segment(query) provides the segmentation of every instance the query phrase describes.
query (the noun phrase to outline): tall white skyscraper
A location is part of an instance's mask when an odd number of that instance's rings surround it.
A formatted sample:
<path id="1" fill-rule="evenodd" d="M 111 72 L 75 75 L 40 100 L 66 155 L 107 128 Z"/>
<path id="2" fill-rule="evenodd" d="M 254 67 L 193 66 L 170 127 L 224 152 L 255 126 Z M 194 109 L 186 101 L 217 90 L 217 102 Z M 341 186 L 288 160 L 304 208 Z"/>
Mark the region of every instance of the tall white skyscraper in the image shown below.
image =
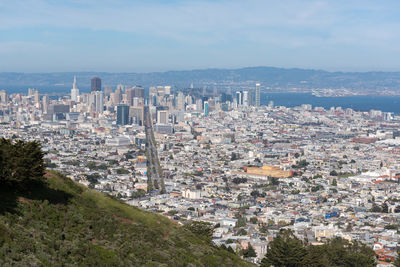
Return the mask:
<path id="1" fill-rule="evenodd" d="M 201 100 L 200 98 L 196 100 L 196 110 L 198 111 L 202 111 L 203 109 L 203 103 L 202 98 Z"/>
<path id="2" fill-rule="evenodd" d="M 248 105 L 249 107 L 249 95 L 248 91 L 243 91 L 243 96 L 242 94 L 243 100 L 243 106 L 247 107 Z"/>
<path id="3" fill-rule="evenodd" d="M 0 91 L 0 101 L 2 104 L 6 104 L 8 101 L 8 96 L 6 91 L 5 90 L 1 90 L 3 91 Z"/>
<path id="4" fill-rule="evenodd" d="M 75 102 L 79 101 L 78 100 L 79 93 L 79 89 L 77 87 L 76 76 L 74 76 L 73 88 L 71 90 L 71 100 Z"/>
<path id="5" fill-rule="evenodd" d="M 35 104 L 39 104 L 40 100 L 40 98 L 38 90 L 35 90 L 34 95 L 34 102 Z"/>
<path id="6" fill-rule="evenodd" d="M 49 103 L 50 101 L 48 95 L 44 95 L 42 98 L 42 109 L 43 113 L 46 113 L 47 115 Z"/>
<path id="7" fill-rule="evenodd" d="M 260 83 L 256 83 L 255 98 L 255 106 L 259 107 L 260 105 Z"/>
<path id="8" fill-rule="evenodd" d="M 181 92 L 179 92 L 177 98 L 176 105 L 176 109 L 180 110 L 184 110 L 185 106 L 185 97 L 183 93 Z"/>
<path id="9" fill-rule="evenodd" d="M 94 93 L 95 107 L 95 112 L 99 114 L 102 114 L 104 110 L 104 101 L 103 92 L 101 91 L 95 91 L 91 92 Z"/>

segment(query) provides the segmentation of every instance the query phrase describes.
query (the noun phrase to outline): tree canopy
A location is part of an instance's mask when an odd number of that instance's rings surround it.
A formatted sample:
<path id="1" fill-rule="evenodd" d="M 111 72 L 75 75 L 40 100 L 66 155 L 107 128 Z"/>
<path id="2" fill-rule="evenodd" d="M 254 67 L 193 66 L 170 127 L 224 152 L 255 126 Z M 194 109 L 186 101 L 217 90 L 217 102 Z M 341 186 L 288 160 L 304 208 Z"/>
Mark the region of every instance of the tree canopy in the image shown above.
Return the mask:
<path id="1" fill-rule="evenodd" d="M 307 254 L 307 251 L 302 241 L 297 238 L 291 230 L 282 229 L 278 234 L 274 240 L 268 245 L 267 253 L 265 257 L 263 258 L 260 266 L 274 266 L 276 267 L 281 266 L 294 267 L 303 266 L 302 262 L 304 258 Z"/>
<path id="2" fill-rule="evenodd" d="M 260 265 L 264 267 L 268 266 L 281 267 L 303 267 L 307 266 L 324 267 L 333 266 L 356 267 L 371 267 L 376 266 L 375 254 L 373 250 L 360 242 L 354 241 L 350 242 L 347 240 L 340 238 L 329 239 L 325 245 L 314 246 L 307 244 L 296 237 L 291 230 L 282 229 L 273 241 L 269 244 L 267 252 Z"/>
<path id="3" fill-rule="evenodd" d="M 26 142 L 21 140 L 13 141 L 3 138 L 0 141 L 0 183 L 5 186 L 10 188 L 27 189 L 35 183 L 42 181 L 45 170 L 45 164 L 43 159 L 44 153 L 42 152 L 40 143 L 35 141 Z"/>

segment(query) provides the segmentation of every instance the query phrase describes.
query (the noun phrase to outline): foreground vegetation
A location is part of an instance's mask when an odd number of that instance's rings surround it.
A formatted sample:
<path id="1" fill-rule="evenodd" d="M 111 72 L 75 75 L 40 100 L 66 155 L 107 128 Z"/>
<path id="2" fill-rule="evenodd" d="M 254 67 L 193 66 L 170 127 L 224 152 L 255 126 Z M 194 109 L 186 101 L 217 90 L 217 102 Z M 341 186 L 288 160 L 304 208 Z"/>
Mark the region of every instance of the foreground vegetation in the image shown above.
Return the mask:
<path id="1" fill-rule="evenodd" d="M 44 172 L 43 155 L 40 151 L 40 144 L 31 142 L 20 142 L 12 143 L 3 139 L 0 143 L 0 159 L 2 164 L 9 164 L 7 169 L 1 167 L 0 218 L 0 266 L 8 266 L 125 266 L 244 266 L 249 265 L 233 254 L 225 250 L 211 245 L 209 236 L 198 235 L 199 227 L 180 227 L 167 218 L 132 207 L 101 193 L 86 188 L 55 172 L 47 172 L 44 178 L 40 175 Z M 15 165 L 10 158 L 25 158 Z M 17 149 L 25 149 L 23 154 Z M 16 168 L 21 173 L 16 175 Z"/>
<path id="2" fill-rule="evenodd" d="M 262 267 L 272 266 L 279 267 L 289 266 L 296 267 L 333 267 L 337 266 L 348 267 L 372 267 L 376 266 L 375 252 L 372 249 L 356 241 L 350 242 L 341 238 L 336 238 L 329 240 L 323 245 L 312 246 L 298 239 L 290 230 L 282 229 L 274 240 L 269 244 L 267 252 L 261 263 Z"/>

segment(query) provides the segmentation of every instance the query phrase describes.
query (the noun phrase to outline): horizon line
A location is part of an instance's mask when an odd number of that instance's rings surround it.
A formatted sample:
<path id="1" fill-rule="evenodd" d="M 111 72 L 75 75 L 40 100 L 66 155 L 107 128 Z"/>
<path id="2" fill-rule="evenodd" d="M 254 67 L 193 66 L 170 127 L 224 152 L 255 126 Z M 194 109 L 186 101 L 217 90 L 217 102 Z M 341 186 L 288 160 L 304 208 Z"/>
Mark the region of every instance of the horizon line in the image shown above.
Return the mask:
<path id="1" fill-rule="evenodd" d="M 313 68 L 291 67 L 285 67 L 263 66 L 244 66 L 246 67 L 228 68 L 223 68 L 213 67 L 205 68 L 181 69 L 176 69 L 161 71 L 136 72 L 131 72 L 119 71 L 121 72 L 113 71 L 64 71 L 42 72 L 26 72 L 20 71 L 22 72 L 16 71 L 0 71 L 0 74 L 45 74 L 68 73 L 95 73 L 118 74 L 147 74 L 157 73 L 180 72 L 204 71 L 209 70 L 238 70 L 247 69 L 266 68 L 286 70 L 295 70 L 314 71 L 318 71 L 330 73 L 399 73 L 400 70 L 394 70 L 390 71 L 380 70 L 355 71 L 351 71 L 337 70 L 333 71 L 320 68 Z"/>

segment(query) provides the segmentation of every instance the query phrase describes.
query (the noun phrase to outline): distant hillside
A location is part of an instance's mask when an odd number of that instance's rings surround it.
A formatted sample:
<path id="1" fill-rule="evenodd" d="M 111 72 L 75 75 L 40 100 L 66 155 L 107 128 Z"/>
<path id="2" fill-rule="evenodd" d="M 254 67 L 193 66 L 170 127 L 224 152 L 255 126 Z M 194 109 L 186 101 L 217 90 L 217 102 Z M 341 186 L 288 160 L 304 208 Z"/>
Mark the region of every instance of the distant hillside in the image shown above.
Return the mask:
<path id="1" fill-rule="evenodd" d="M 2 183 L 0 195 L 0 266 L 163 266 L 245 266 L 249 265 L 234 254 L 222 249 L 212 246 L 207 238 L 193 233 L 184 227 L 180 227 L 165 217 L 144 211 L 127 205 L 106 195 L 86 188 L 56 173 L 46 173 L 45 184 L 20 191 L 5 190 Z"/>
<path id="2" fill-rule="evenodd" d="M 128 85 L 141 85 L 147 87 L 157 85 L 171 85 L 179 87 L 188 87 L 192 82 L 197 88 L 206 85 L 212 86 L 213 83 L 244 83 L 253 84 L 256 82 L 260 82 L 266 87 L 286 89 L 295 87 L 308 89 L 321 88 L 346 88 L 356 90 L 399 90 L 400 86 L 400 72 L 329 72 L 321 70 L 299 69 L 289 69 L 269 67 L 250 67 L 238 69 L 207 69 L 201 70 L 179 71 L 156 72 L 150 73 L 108 73 L 104 72 L 52 73 L 0 73 L 0 89 L 8 89 L 21 90 L 29 86 L 34 87 L 48 91 L 65 91 L 71 88 L 74 75 L 77 75 L 78 85 L 81 89 L 88 90 L 90 83 L 90 79 L 94 76 L 102 77 L 103 85 L 110 85 L 115 86 L 120 83 Z"/>

